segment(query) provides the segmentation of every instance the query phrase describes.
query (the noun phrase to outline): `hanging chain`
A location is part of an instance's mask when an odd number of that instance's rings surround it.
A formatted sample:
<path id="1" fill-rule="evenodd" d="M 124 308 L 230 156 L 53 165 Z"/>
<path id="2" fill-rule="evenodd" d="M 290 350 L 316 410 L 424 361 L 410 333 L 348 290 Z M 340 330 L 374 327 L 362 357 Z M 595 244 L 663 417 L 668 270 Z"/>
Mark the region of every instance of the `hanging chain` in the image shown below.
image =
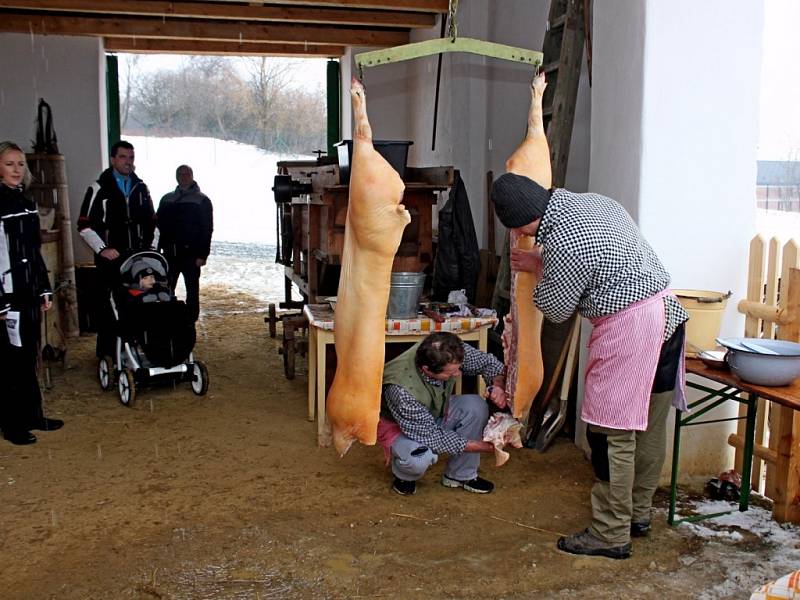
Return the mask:
<path id="1" fill-rule="evenodd" d="M 448 12 L 449 16 L 449 26 L 448 33 L 452 43 L 456 41 L 457 35 L 457 13 L 459 0 L 450 0 Z"/>

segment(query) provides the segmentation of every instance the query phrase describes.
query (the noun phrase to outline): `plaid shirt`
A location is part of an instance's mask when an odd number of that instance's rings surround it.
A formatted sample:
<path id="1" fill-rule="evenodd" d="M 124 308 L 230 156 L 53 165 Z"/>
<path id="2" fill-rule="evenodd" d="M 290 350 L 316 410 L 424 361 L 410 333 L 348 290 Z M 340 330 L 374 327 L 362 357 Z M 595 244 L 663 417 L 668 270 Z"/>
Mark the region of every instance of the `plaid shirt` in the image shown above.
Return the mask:
<path id="1" fill-rule="evenodd" d="M 596 318 L 616 313 L 634 303 L 651 297 L 669 286 L 670 276 L 625 209 L 616 201 L 601 195 L 588 193 L 578 194 L 555 188 L 537 233 L 536 242 L 542 246 L 543 274 L 534 292 L 534 301 L 545 317 L 554 322 L 563 322 L 577 310 L 583 317 Z M 669 339 L 680 324 L 688 319 L 688 315 L 675 297 L 670 295 L 664 300 L 666 317 L 664 340 Z"/>
<path id="2" fill-rule="evenodd" d="M 457 454 L 463 452 L 468 440 L 454 431 L 445 430 L 429 411 L 409 392 L 403 387 L 393 384 L 383 385 L 383 396 L 390 412 L 404 435 L 428 447 L 436 454 L 446 453 Z M 503 373 L 504 367 L 493 355 L 477 350 L 468 344 L 462 342 L 465 354 L 461 368 L 463 375 L 482 375 L 487 383 L 491 384 L 493 378 Z M 420 375 L 426 383 L 443 388 L 447 382 L 431 379 L 420 372 Z"/>

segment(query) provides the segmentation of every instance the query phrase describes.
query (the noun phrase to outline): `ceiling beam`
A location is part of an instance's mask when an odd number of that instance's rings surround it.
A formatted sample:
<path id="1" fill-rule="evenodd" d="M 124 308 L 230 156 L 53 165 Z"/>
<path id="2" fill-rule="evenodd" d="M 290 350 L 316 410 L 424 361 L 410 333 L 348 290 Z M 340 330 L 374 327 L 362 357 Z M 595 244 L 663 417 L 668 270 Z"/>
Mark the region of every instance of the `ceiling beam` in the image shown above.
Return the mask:
<path id="1" fill-rule="evenodd" d="M 409 43 L 409 32 L 387 30 L 274 24 L 236 23 L 187 19 L 99 18 L 27 14 L 0 11 L 0 31 L 46 35 L 75 35 L 107 37 L 128 37 L 166 39 L 191 39 L 219 41 L 263 41 L 279 43 L 367 46 L 391 46 Z"/>
<path id="2" fill-rule="evenodd" d="M 258 6 L 220 2 L 199 2 L 152 0 L 0 0 L 0 8 L 23 10 L 82 13 L 100 13 L 106 15 L 128 15 L 166 17 L 228 19 L 251 21 L 278 21 L 290 23 L 306 23 L 336 25 L 356 25 L 376 27 L 413 28 L 429 28 L 435 26 L 436 16 L 432 13 L 372 10 L 361 10 L 315 7 Z"/>
<path id="3" fill-rule="evenodd" d="M 375 9 L 382 9 L 436 13 L 448 12 L 449 0 L 254 0 L 250 0 L 250 4 L 262 5 L 276 4 L 302 6 L 334 6 L 340 8 Z M 242 0 L 200 0 L 207 1 L 237 2 Z"/>
<path id="4" fill-rule="evenodd" d="M 340 58 L 344 53 L 346 47 L 331 45 L 319 45 L 281 44 L 250 42 L 226 42 L 199 40 L 173 40 L 130 38 L 119 37 L 103 39 L 106 52 L 144 53 L 202 55 L 270 56 L 307 58 L 314 57 L 321 57 Z"/>

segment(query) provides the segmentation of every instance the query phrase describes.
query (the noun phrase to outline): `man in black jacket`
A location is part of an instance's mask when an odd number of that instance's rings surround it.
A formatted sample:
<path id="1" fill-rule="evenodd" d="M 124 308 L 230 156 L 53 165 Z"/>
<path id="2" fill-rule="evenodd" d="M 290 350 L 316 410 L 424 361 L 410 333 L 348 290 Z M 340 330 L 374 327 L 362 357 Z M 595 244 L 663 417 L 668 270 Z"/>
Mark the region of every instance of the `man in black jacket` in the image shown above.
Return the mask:
<path id="1" fill-rule="evenodd" d="M 118 141 L 112 146 L 110 154 L 110 165 L 88 189 L 85 195 L 78 220 L 78 229 L 81 237 L 94 253 L 99 279 L 97 356 L 101 357 L 114 355 L 113 316 L 109 299 L 110 289 L 119 281 L 119 267 L 122 261 L 136 251 L 152 249 L 154 236 L 155 222 L 154 208 L 147 185 L 134 173 L 134 148 L 128 141 Z"/>
<path id="2" fill-rule="evenodd" d="M 213 227 L 213 209 L 211 200 L 201 192 L 198 184 L 194 181 L 192 168 L 186 165 L 180 165 L 175 172 L 178 185 L 174 191 L 167 194 L 161 199 L 157 213 L 159 233 L 158 247 L 163 253 L 169 264 L 169 286 L 174 290 L 178 277 L 182 272 L 186 289 L 186 304 L 195 322 L 199 315 L 199 282 L 201 267 L 205 265 L 209 254 Z"/>

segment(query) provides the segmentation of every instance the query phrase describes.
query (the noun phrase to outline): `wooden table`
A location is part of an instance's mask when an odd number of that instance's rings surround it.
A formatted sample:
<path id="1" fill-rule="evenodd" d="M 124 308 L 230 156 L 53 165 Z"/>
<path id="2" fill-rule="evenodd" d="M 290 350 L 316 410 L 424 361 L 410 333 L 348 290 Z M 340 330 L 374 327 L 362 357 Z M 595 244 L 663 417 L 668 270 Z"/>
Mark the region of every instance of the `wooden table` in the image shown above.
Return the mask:
<path id="1" fill-rule="evenodd" d="M 687 426 L 743 419 L 739 417 L 699 421 L 695 420 L 714 408 L 730 400 L 746 405 L 742 476 L 742 487 L 740 491 L 739 511 L 747 511 L 749 503 L 751 471 L 753 459 L 756 415 L 759 397 L 796 411 L 800 410 L 800 379 L 796 379 L 790 386 L 772 387 L 757 385 L 745 382 L 729 370 L 710 368 L 697 358 L 686 358 L 686 372 L 724 385 L 722 388 L 714 388 L 692 381 L 687 381 L 687 387 L 703 391 L 706 395 L 689 405 L 690 412 L 685 415 L 676 409 L 675 426 L 673 444 L 673 456 L 668 521 L 671 525 L 686 521 L 696 521 L 727 513 L 717 513 L 709 515 L 701 515 L 675 520 L 675 507 L 676 501 L 681 429 Z M 789 477 L 786 485 L 793 487 L 783 491 L 791 497 L 796 497 L 800 492 L 800 482 L 797 477 Z M 776 459 L 785 461 L 798 460 L 796 448 L 792 457 L 792 441 L 788 440 L 789 447 L 784 454 L 779 452 Z"/>
<path id="2" fill-rule="evenodd" d="M 307 304 L 303 311 L 309 323 L 308 412 L 308 421 L 317 420 L 318 443 L 323 446 L 327 436 L 325 427 L 326 417 L 325 403 L 327 391 L 326 386 L 326 347 L 334 342 L 334 331 L 333 312 L 328 304 Z M 447 331 L 457 334 L 463 341 L 476 341 L 479 350 L 486 351 L 488 344 L 488 329 L 496 324 L 497 319 L 493 317 L 452 317 L 439 324 L 425 316 L 413 319 L 386 319 L 385 343 L 416 343 L 426 336 L 436 331 Z M 485 386 L 483 379 L 478 377 L 479 394 L 483 394 Z M 456 382 L 456 394 L 461 392 L 461 378 Z"/>

